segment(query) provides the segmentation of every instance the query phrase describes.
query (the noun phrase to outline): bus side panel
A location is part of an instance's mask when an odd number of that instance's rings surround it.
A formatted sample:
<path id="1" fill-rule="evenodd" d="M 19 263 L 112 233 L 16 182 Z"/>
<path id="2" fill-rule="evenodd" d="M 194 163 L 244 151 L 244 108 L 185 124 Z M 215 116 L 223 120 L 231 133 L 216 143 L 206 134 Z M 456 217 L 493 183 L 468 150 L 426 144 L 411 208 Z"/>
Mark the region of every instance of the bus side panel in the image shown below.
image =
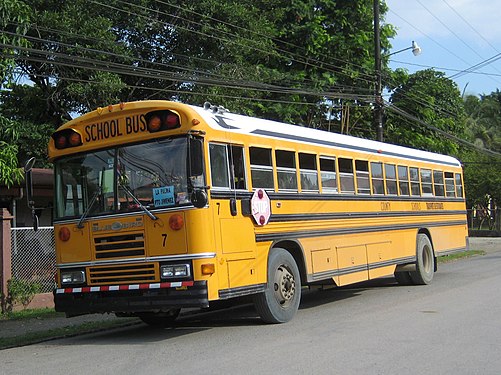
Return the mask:
<path id="1" fill-rule="evenodd" d="M 434 250 L 436 255 L 439 256 L 441 252 L 449 252 L 457 250 L 458 251 L 466 249 L 466 238 L 468 234 L 466 223 L 465 225 L 448 226 L 434 227 L 429 229 Z"/>
<path id="2" fill-rule="evenodd" d="M 339 269 L 339 286 L 368 280 L 367 257 L 366 245 L 354 245 L 352 246 L 340 246 L 336 247 Z"/>

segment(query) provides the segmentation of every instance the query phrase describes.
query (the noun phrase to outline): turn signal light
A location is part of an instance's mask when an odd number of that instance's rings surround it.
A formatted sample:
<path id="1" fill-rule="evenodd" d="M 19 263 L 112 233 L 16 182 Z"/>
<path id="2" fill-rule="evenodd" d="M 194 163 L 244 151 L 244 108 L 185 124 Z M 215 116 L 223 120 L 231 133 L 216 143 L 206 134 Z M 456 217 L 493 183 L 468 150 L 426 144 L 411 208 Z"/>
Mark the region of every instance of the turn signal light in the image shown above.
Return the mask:
<path id="1" fill-rule="evenodd" d="M 215 273 L 215 265 L 212 263 L 208 263 L 210 264 L 202 264 L 201 267 L 201 271 L 203 275 L 211 275 Z"/>

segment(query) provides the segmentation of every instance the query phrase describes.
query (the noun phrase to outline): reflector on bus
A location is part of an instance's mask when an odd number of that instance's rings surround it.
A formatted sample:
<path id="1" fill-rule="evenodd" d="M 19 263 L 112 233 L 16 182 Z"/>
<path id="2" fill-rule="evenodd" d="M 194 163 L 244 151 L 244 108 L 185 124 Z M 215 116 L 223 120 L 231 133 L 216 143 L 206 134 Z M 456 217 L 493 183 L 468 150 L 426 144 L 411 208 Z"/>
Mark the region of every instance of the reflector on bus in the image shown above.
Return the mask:
<path id="1" fill-rule="evenodd" d="M 156 111 L 150 112 L 145 115 L 147 126 L 149 132 L 156 132 L 165 130 L 169 130 L 181 127 L 180 119 L 178 114 L 172 111 L 166 110 L 162 110 L 160 111 Z"/>

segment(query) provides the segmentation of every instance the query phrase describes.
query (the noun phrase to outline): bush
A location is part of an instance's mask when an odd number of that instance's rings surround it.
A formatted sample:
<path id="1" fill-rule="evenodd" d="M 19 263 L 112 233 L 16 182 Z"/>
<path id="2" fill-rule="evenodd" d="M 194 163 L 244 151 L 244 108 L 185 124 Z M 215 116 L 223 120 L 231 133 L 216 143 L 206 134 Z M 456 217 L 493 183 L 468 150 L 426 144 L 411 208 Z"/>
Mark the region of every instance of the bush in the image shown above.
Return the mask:
<path id="1" fill-rule="evenodd" d="M 15 278 L 11 278 L 7 283 L 8 293 L 6 301 L 7 303 L 6 309 L 7 307 L 8 312 L 12 311 L 13 305 L 17 303 L 22 303 L 24 310 L 33 299 L 35 295 L 41 291 L 41 287 L 40 283 L 28 281 Z"/>

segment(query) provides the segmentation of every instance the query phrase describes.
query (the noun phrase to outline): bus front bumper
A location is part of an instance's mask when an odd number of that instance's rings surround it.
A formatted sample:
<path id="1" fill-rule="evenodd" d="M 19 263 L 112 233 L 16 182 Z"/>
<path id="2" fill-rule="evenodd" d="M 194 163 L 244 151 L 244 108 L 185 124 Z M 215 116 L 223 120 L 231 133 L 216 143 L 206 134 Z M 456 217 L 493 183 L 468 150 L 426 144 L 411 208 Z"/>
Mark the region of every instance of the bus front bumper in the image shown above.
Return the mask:
<path id="1" fill-rule="evenodd" d="M 205 280 L 195 282 L 144 284 L 71 288 L 55 289 L 54 294 L 55 310 L 59 312 L 65 312 L 68 316 L 72 316 L 93 313 L 123 313 L 146 312 L 156 312 L 174 308 L 196 307 L 203 308 L 209 306 L 207 284 Z"/>

